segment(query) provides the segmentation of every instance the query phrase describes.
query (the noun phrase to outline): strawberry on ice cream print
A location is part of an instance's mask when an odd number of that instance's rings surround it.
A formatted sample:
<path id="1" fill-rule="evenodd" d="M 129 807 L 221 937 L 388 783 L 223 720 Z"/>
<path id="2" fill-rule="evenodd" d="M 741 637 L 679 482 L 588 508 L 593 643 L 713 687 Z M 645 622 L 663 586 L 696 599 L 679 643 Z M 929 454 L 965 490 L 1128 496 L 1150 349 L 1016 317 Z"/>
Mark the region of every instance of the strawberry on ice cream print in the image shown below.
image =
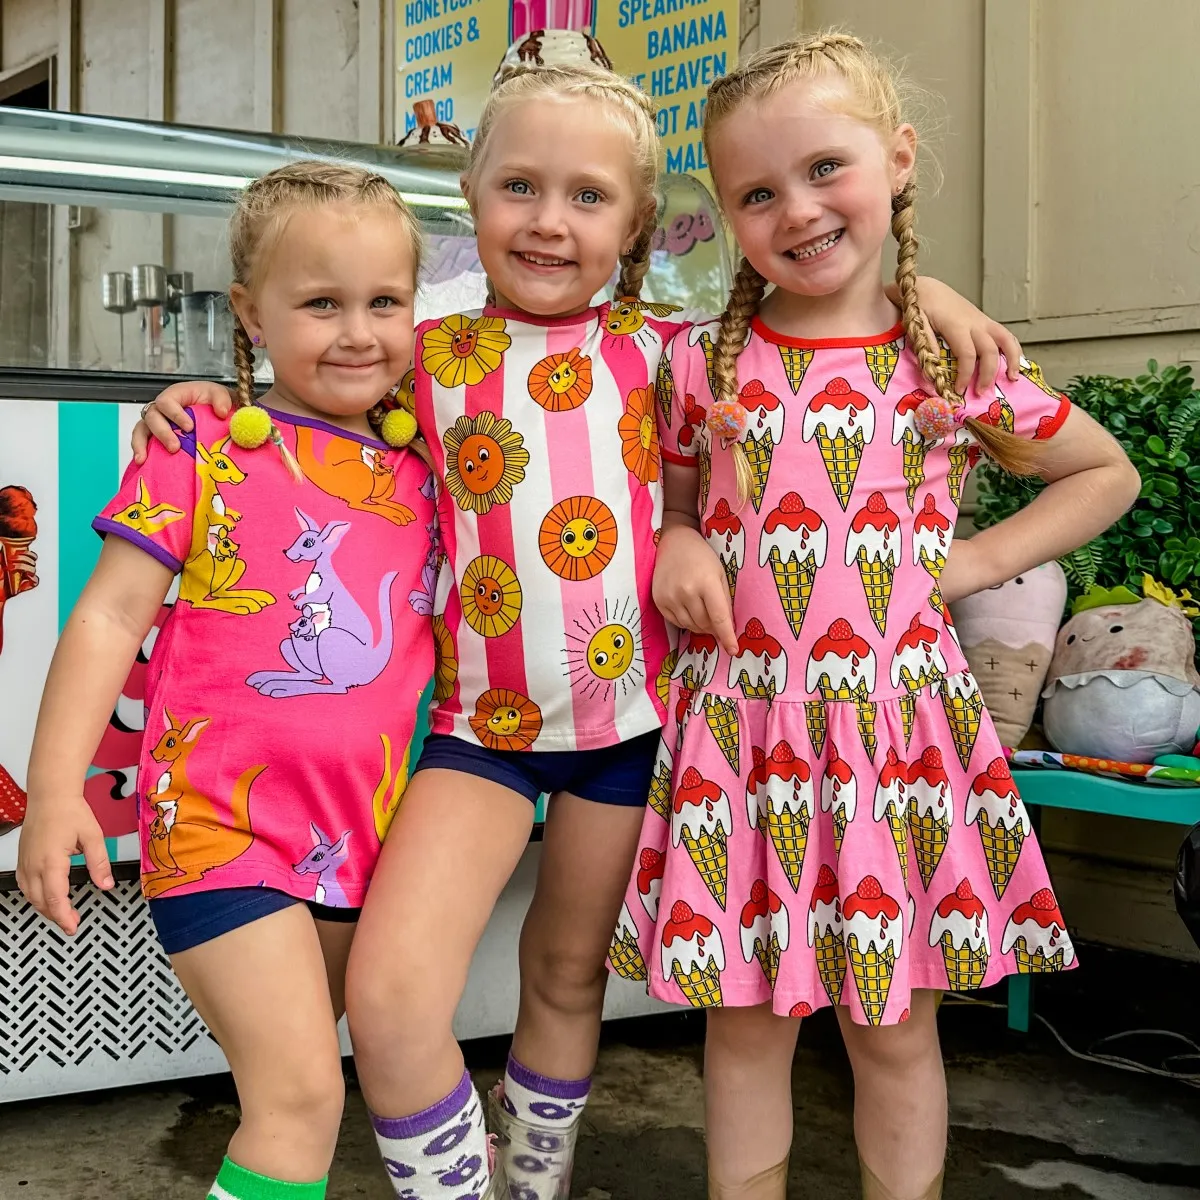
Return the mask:
<path id="1" fill-rule="evenodd" d="M 662 885 L 666 862 L 665 855 L 652 847 L 643 847 L 639 855 L 636 885 L 641 903 L 651 921 L 657 921 Z"/>
<path id="2" fill-rule="evenodd" d="M 874 652 L 866 641 L 855 633 L 849 621 L 839 618 L 830 625 L 828 632 L 816 641 L 811 652 L 806 674 L 806 690 L 810 693 L 818 692 L 824 702 L 855 701 L 857 725 L 863 746 L 872 762 L 877 746 L 875 731 L 876 704 L 868 699 L 876 684 L 877 663 Z"/>
<path id="3" fill-rule="evenodd" d="M 689 634 L 689 646 L 676 665 L 675 672 L 685 687 L 696 690 L 690 702 L 692 714 L 704 711 L 706 724 L 734 773 L 739 772 L 740 738 L 740 726 L 736 700 L 704 691 L 715 676 L 719 648 L 713 635 L 693 633 Z"/>
<path id="4" fill-rule="evenodd" d="M 766 390 L 760 380 L 755 379 L 747 382 L 740 391 L 738 399 L 746 411 L 746 428 L 741 442 L 751 469 L 753 482 L 750 498 L 755 512 L 760 510 L 767 483 L 775 448 L 782 440 L 784 425 L 784 408 L 779 398 Z"/>
<path id="5" fill-rule="evenodd" d="M 832 488 L 843 511 L 847 508 L 865 445 L 870 443 L 874 435 L 874 411 L 867 397 L 855 391 L 846 379 L 838 377 L 829 381 L 822 392 L 814 397 L 804 415 L 802 437 L 807 442 L 816 439 Z"/>
<path id="6" fill-rule="evenodd" d="M 25 818 L 27 807 L 27 793 L 19 787 L 5 768 L 0 764 L 0 838 L 21 825 Z"/>
<path id="7" fill-rule="evenodd" d="M 683 403 L 683 416 L 684 424 L 679 435 L 679 445 L 683 451 L 695 454 L 699 468 L 699 483 L 698 512 L 706 512 L 711 480 L 711 439 L 706 423 L 707 409 L 698 403 L 691 393 L 685 395 Z"/>
<path id="8" fill-rule="evenodd" d="M 770 566 L 779 598 L 794 637 L 799 638 L 811 596 L 817 570 L 825 564 L 827 552 L 827 529 L 819 514 L 806 506 L 802 497 L 794 491 L 786 493 L 765 520 L 759 542 L 759 566 Z"/>
<path id="9" fill-rule="evenodd" d="M 881 1025 L 886 1007 L 895 966 L 903 947 L 903 924 L 900 907 L 896 900 L 884 892 L 877 879 L 868 874 L 846 899 L 843 908 L 847 959 L 865 1015 L 870 1025 Z"/>
<path id="10" fill-rule="evenodd" d="M 797 758 L 789 744 L 781 740 L 759 766 L 755 755 L 756 768 L 751 777 L 755 785 L 755 802 L 759 811 L 765 810 L 768 833 L 793 891 L 797 892 L 802 872 L 810 824 L 815 810 L 815 797 L 810 768 L 803 759 Z"/>
<path id="11" fill-rule="evenodd" d="M 978 462 L 982 455 L 980 448 L 968 429 L 961 427 L 956 430 L 954 441 L 948 449 L 949 469 L 947 480 L 950 497 L 954 507 L 961 504 L 964 484 L 967 474 Z"/>
<path id="12" fill-rule="evenodd" d="M 908 825 L 923 886 L 927 890 L 947 845 L 953 821 L 953 797 L 949 778 L 944 768 L 942 753 L 936 746 L 928 746 L 908 768 L 906 791 Z"/>
<path id="13" fill-rule="evenodd" d="M 864 346 L 866 362 L 876 385 L 881 393 L 885 393 L 895 370 L 906 340 L 903 336 L 881 344 Z"/>
<path id="14" fill-rule="evenodd" d="M 945 658 L 940 648 L 938 634 L 932 627 L 925 625 L 918 614 L 913 616 L 909 627 L 899 640 L 890 667 L 890 678 L 893 688 L 903 686 L 907 693 L 899 698 L 906 746 L 911 740 L 915 710 L 915 694 L 944 677 L 947 667 Z"/>
<path id="15" fill-rule="evenodd" d="M 897 854 L 902 876 L 906 886 L 908 881 L 908 831 L 905 792 L 907 780 L 907 767 L 899 758 L 894 748 L 889 747 L 877 782 L 873 810 L 873 821 L 887 823 Z"/>
<path id="16" fill-rule="evenodd" d="M 903 474 L 906 485 L 906 500 L 909 510 L 913 511 L 916 492 L 925 479 L 925 460 L 932 444 L 917 428 L 915 414 L 920 405 L 930 396 L 927 392 L 917 389 L 907 394 L 898 402 L 893 418 L 892 444 L 903 444 Z"/>
<path id="17" fill-rule="evenodd" d="M 979 989 L 983 984 L 991 954 L 991 944 L 986 906 L 975 895 L 968 879 L 964 878 L 953 892 L 945 896 L 938 904 L 929 931 L 929 947 L 941 947 L 950 990 L 956 992 Z"/>
<path id="18" fill-rule="evenodd" d="M 857 810 L 857 780 L 849 764 L 839 756 L 837 744 L 830 740 L 830 752 L 823 776 L 821 792 L 821 807 L 823 812 L 831 812 L 833 821 L 835 854 L 839 856 L 847 825 L 854 817 Z"/>
<path id="19" fill-rule="evenodd" d="M 740 934 L 743 957 L 747 964 L 757 959 L 772 989 L 775 985 L 782 952 L 786 951 L 790 942 L 790 925 L 788 911 L 777 894 L 769 889 L 764 879 L 758 879 L 752 884 L 749 901 L 743 906 L 740 919 Z"/>
<path id="20" fill-rule="evenodd" d="M 747 816 L 750 828 L 756 829 L 764 839 L 768 839 L 770 835 L 767 818 L 766 767 L 767 760 L 765 750 L 755 745 L 752 749 L 752 759 L 753 765 L 748 775 L 746 785 L 746 798 Z"/>
<path id="21" fill-rule="evenodd" d="M 672 845 L 677 846 L 682 842 L 709 892 L 721 908 L 725 910 L 728 873 L 728 839 L 732 832 L 732 816 L 728 796 L 714 781 L 705 779 L 695 767 L 688 767 L 684 772 L 674 796 L 671 826 Z"/>
<path id="22" fill-rule="evenodd" d="M 657 813 L 665 820 L 670 821 L 670 792 L 673 764 L 673 755 L 664 737 L 660 737 L 650 784 L 648 802 L 651 809 Z"/>
<path id="23" fill-rule="evenodd" d="M 922 566 L 936 582 L 944 567 L 952 539 L 952 525 L 950 520 L 938 510 L 933 495 L 929 492 L 925 497 L 921 511 L 917 514 L 914 522 L 913 545 L 914 564 Z"/>
<path id="24" fill-rule="evenodd" d="M 787 675 L 787 658 L 779 642 L 767 633 L 761 621 L 751 617 L 738 641 L 738 654 L 731 659 L 728 675 L 728 687 L 740 687 L 746 699 L 766 699 L 770 701 L 785 690 Z"/>
<path id="25" fill-rule="evenodd" d="M 940 693 L 956 751 L 963 769 L 968 770 L 972 753 L 979 732 L 983 710 L 983 700 L 976 681 L 968 670 L 947 677 L 933 685 L 933 690 Z"/>
<path id="26" fill-rule="evenodd" d="M 1018 863 L 1025 840 L 1032 831 L 1032 824 L 1004 758 L 996 757 L 984 772 L 974 778 L 967 800 L 965 820 L 966 825 L 977 824 L 993 888 L 998 899 L 1002 899 Z"/>
<path id="27" fill-rule="evenodd" d="M 820 977 L 831 1003 L 837 1005 L 841 999 L 847 966 L 843 916 L 837 876 L 829 865 L 822 865 L 810 900 L 807 932 L 809 946 L 814 948 Z"/>
<path id="28" fill-rule="evenodd" d="M 735 597 L 738 573 L 745 560 L 745 533 L 742 521 L 730 508 L 727 500 L 722 497 L 717 501 L 712 514 L 703 524 L 703 535 L 719 558 L 725 571 L 731 599 Z"/>
<path id="29" fill-rule="evenodd" d="M 866 504 L 853 518 L 846 543 L 845 562 L 847 567 L 856 565 L 872 619 L 881 635 L 886 634 L 887 612 L 892 592 L 894 576 L 901 559 L 901 537 L 898 518 L 888 507 L 883 492 L 875 491 L 869 497 Z"/>
<path id="30" fill-rule="evenodd" d="M 646 965 L 639 945 L 637 929 L 627 905 L 622 904 L 617 926 L 608 954 L 608 961 L 615 974 L 624 979 L 632 981 L 646 981 L 647 977 Z"/>
<path id="31" fill-rule="evenodd" d="M 671 676 L 679 680 L 684 687 L 690 690 L 705 689 L 711 682 L 715 675 L 718 652 L 718 647 L 715 635 L 692 632 L 687 635 L 687 648 L 679 655 Z"/>
<path id="32" fill-rule="evenodd" d="M 720 976 L 725 967 L 725 952 L 720 934 L 710 919 L 696 912 L 681 899 L 672 905 L 669 919 L 663 927 L 661 951 L 662 974 L 664 981 L 674 980 L 690 1005 L 694 1007 L 718 1007 L 722 1005 Z"/>
<path id="33" fill-rule="evenodd" d="M 979 415 L 979 420 L 987 424 L 1001 429 L 1010 434 L 1014 432 L 1015 424 L 1015 415 L 1012 408 L 1001 389 L 996 386 L 996 398 L 991 401 L 986 412 Z"/>
<path id="34" fill-rule="evenodd" d="M 1005 928 L 1001 949 L 1003 955 L 1014 951 L 1019 973 L 1051 973 L 1063 971 L 1075 963 L 1075 951 L 1053 893 L 1049 887 L 1036 891 L 1028 902 L 1023 903 L 1014 910 Z"/>

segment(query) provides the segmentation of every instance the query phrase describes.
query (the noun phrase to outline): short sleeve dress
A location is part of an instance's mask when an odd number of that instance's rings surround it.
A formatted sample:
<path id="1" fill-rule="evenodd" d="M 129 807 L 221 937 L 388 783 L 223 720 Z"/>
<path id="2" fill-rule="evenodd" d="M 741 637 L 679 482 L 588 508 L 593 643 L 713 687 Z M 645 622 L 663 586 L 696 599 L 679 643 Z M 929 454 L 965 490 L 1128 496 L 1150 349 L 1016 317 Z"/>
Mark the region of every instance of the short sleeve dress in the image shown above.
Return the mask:
<path id="1" fill-rule="evenodd" d="M 775 1013 L 800 1016 L 826 1004 L 845 1004 L 862 1024 L 905 1020 L 913 989 L 964 990 L 992 984 L 1010 972 L 1062 971 L 1075 960 L 1031 825 L 938 590 L 967 476 L 981 452 L 965 426 L 934 442 L 918 433 L 913 412 L 931 390 L 898 327 L 864 340 L 808 341 L 777 335 L 757 319 L 738 365 L 740 397 L 749 417 L 743 443 L 753 474 L 753 494 L 739 506 L 732 454 L 707 431 L 715 324 L 684 330 L 668 346 L 669 377 L 660 436 L 664 458 L 700 471 L 702 531 L 723 564 L 733 598 L 739 651 L 732 658 L 709 636 L 685 635 L 671 673 L 668 716 L 636 866 L 609 959 L 614 971 L 648 978 L 650 993 L 667 1001 L 702 1006 L 772 1004 Z M 1051 438 L 1066 418 L 1070 403 L 1047 385 L 1034 363 L 1023 363 L 1019 379 L 967 400 L 966 413 L 1027 438 Z"/>

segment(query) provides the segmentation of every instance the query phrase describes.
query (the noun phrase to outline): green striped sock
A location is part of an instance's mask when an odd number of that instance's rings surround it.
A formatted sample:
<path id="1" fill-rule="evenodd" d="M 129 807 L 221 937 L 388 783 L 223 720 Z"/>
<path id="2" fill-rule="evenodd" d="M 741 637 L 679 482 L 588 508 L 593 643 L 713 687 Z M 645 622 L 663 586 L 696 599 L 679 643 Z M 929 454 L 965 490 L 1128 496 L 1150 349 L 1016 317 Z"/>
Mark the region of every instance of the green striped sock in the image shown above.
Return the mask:
<path id="1" fill-rule="evenodd" d="M 277 1181 L 255 1173 L 236 1164 L 226 1157 L 216 1180 L 209 1191 L 207 1200 L 325 1200 L 328 1178 L 312 1183 L 300 1183 Z"/>

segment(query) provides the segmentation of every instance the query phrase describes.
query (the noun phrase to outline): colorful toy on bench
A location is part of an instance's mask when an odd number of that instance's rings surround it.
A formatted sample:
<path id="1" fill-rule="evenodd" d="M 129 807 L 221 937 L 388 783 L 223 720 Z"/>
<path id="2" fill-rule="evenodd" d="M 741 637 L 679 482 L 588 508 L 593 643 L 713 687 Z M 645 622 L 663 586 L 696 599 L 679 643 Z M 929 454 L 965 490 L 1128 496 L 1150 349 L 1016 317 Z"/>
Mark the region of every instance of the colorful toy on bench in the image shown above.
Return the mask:
<path id="1" fill-rule="evenodd" d="M 1186 592 L 1181 598 L 1146 576 L 1143 600 L 1124 587 L 1109 590 L 1095 587 L 1075 602 L 1072 618 L 1059 631 L 1044 697 L 1043 724 L 1048 741 L 1063 753 L 1148 764 L 1163 755 L 1191 753 L 1200 723 L 1200 676 L 1195 667 L 1195 644 L 1190 616 L 1195 610 Z"/>
<path id="2" fill-rule="evenodd" d="M 1050 664 L 1067 597 L 1067 578 L 1057 562 L 1047 563 L 1004 583 L 959 600 L 950 607 L 962 648 L 1004 745 L 1016 748 L 1028 732 Z"/>

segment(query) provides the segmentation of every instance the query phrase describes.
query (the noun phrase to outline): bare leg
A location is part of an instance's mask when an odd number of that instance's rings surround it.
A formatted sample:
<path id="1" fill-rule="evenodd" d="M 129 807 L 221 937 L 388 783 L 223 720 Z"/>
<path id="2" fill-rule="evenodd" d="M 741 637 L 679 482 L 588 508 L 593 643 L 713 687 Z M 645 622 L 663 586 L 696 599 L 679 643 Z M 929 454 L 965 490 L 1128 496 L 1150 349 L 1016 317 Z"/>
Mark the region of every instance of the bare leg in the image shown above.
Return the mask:
<path id="1" fill-rule="evenodd" d="M 352 942 L 357 928 L 356 923 L 324 921 L 317 919 L 315 926 L 325 964 L 331 1002 L 336 1021 L 341 1019 L 345 1011 L 345 977 Z"/>

